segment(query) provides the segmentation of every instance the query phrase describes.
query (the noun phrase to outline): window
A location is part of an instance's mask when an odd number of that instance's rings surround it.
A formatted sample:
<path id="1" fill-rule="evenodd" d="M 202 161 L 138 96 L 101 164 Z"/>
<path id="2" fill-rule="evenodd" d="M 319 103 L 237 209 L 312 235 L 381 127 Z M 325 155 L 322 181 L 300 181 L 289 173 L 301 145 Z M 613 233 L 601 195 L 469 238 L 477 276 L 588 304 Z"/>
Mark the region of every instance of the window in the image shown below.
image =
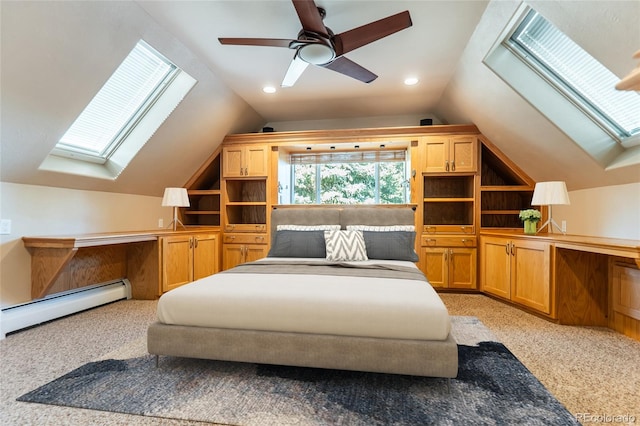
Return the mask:
<path id="1" fill-rule="evenodd" d="M 593 158 L 603 169 L 608 170 L 640 164 L 640 94 L 633 92 L 618 91 L 614 89 L 619 79 L 550 22 L 526 4 L 521 4 L 512 19 L 482 61 L 515 91 Z"/>
<path id="2" fill-rule="evenodd" d="M 406 150 L 388 150 L 384 151 L 367 151 L 316 153 L 293 153 L 290 157 L 292 168 L 291 197 L 293 204 L 399 204 L 406 203 L 408 199 L 408 183 L 406 175 Z"/>
<path id="3" fill-rule="evenodd" d="M 615 85 L 620 79 L 547 20 L 531 8 L 510 37 L 505 41 L 521 58 L 539 71 L 560 91 L 564 93 L 577 103 L 586 113 L 603 126 L 620 142 L 629 137 L 640 134 L 640 95 L 634 92 L 623 92 L 615 90 Z"/>
<path id="4" fill-rule="evenodd" d="M 115 179 L 192 88 L 196 81 L 141 39 L 60 139 L 51 153 L 41 165 L 41 169 L 111 179 Z"/>

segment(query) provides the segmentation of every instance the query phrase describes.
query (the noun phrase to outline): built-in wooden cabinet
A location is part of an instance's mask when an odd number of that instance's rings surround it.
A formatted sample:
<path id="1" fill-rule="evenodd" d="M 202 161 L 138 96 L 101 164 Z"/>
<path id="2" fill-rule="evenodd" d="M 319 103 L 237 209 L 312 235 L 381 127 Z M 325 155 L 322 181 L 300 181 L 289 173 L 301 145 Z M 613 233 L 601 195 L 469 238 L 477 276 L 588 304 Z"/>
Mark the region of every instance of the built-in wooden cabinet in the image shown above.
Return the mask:
<path id="1" fill-rule="evenodd" d="M 267 256 L 268 251 L 267 238 L 267 234 L 263 228 L 263 233 L 225 233 L 223 240 L 223 270 L 229 269 L 240 264 L 257 260 Z"/>
<path id="2" fill-rule="evenodd" d="M 166 292 L 193 281 L 219 272 L 219 233 L 209 233 L 207 234 L 183 234 L 160 237 L 160 244 L 161 254 L 160 259 L 162 272 L 161 276 L 162 282 L 162 291 Z"/>
<path id="3" fill-rule="evenodd" d="M 222 174 L 223 178 L 236 177 L 258 177 L 256 176 L 266 177 L 268 173 L 268 151 L 266 145 L 256 144 L 250 144 L 248 145 L 233 145 L 223 147 L 222 154 L 223 159 Z"/>
<path id="4" fill-rule="evenodd" d="M 465 237 L 436 237 L 423 235 L 421 243 L 422 260 L 421 269 L 425 274 L 433 287 L 445 289 L 460 289 L 473 290 L 477 288 L 477 281 L 476 277 L 477 265 L 476 241 L 475 236 Z"/>
<path id="5" fill-rule="evenodd" d="M 482 291 L 505 299 L 547 315 L 552 315 L 551 262 L 551 243 L 528 238 L 489 236 L 482 235 L 480 239 L 480 254 L 481 258 L 480 277 Z"/>
<path id="6" fill-rule="evenodd" d="M 424 173 L 465 173 L 477 171 L 477 137 L 474 135 L 465 135 L 463 136 L 430 136 L 425 138 L 424 147 Z"/>

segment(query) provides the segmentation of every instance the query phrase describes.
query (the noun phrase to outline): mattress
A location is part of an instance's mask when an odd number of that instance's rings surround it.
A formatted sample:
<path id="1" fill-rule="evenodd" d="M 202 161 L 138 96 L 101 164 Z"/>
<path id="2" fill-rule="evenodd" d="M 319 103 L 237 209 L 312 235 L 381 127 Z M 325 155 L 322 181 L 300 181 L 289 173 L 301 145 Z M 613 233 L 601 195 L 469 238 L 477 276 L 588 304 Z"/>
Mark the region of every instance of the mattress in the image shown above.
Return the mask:
<path id="1" fill-rule="evenodd" d="M 434 289 L 425 281 L 409 279 L 330 275 L 298 274 L 220 273 L 195 281 L 164 294 L 159 300 L 157 312 L 159 322 L 172 325 L 220 328 L 383 338 L 429 340 L 445 340 L 450 332 L 450 321 L 446 307 Z M 356 266 L 370 266 L 377 263 L 402 265 L 418 269 L 412 262 L 381 260 L 370 260 L 362 262 L 351 262 Z M 268 258 L 282 263 L 283 270 L 289 262 L 295 263 L 304 259 L 286 258 Z"/>

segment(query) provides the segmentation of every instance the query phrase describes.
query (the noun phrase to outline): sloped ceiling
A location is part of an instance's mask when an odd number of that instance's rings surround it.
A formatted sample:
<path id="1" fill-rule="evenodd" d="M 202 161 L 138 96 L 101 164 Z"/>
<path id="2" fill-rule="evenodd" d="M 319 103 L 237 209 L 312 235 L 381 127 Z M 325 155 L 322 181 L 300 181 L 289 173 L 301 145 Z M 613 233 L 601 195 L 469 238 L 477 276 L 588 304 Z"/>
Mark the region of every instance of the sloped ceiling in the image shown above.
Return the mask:
<path id="1" fill-rule="evenodd" d="M 295 86 L 268 96 L 259 90 L 265 83 L 278 86 L 294 52 L 287 49 L 219 45 L 217 36 L 293 38 L 301 28 L 290 0 L 236 1 L 1 2 L 1 181 L 160 196 L 164 187 L 182 185 L 219 144 L 227 133 L 252 132 L 271 122 L 330 122 L 361 117 L 437 116 L 443 123 L 475 123 L 483 133 L 536 180 L 566 179 L 570 190 L 640 181 L 640 168 L 634 167 L 607 172 L 481 63 L 520 2 L 512 1 L 316 1 L 327 10 L 326 24 L 338 33 L 403 10 L 410 10 L 414 26 L 346 55 L 380 76 L 370 86 L 324 69 L 309 67 Z M 38 166 L 82 109 L 141 37 L 198 80 L 196 86 L 115 182 L 39 171 Z M 621 78 L 636 65 L 630 55 L 640 47 L 640 2 L 620 1 L 543 1 L 530 3 Z M 404 87 L 401 80 L 414 74 L 422 80 L 416 86 Z M 393 120 L 380 119 L 382 125 Z"/>

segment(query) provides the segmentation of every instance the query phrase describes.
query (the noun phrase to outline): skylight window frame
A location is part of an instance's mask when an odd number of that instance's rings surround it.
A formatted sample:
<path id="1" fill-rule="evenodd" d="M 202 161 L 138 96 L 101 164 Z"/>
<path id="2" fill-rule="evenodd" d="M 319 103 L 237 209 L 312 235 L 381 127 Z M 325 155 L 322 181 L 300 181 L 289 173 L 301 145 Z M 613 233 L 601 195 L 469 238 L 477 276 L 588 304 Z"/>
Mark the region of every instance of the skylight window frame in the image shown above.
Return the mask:
<path id="1" fill-rule="evenodd" d="M 113 136 L 108 144 L 98 152 L 78 146 L 65 143 L 60 140 L 51 152 L 51 155 L 63 157 L 99 164 L 105 164 L 109 159 L 117 150 L 163 95 L 167 89 L 182 71 L 179 67 L 143 40 L 139 41 L 129 54 L 139 47 L 145 49 L 167 65 L 168 69 L 164 76 L 153 89 L 149 92 L 140 105 Z M 72 125 L 73 126 L 82 115 L 82 113 Z M 116 70 L 110 79 L 116 74 Z M 94 97 L 87 108 L 95 98 Z"/>
<path id="2" fill-rule="evenodd" d="M 577 88 L 554 70 L 554 68 L 517 40 L 516 36 L 536 17 L 547 19 L 532 8 L 526 7 L 521 19 L 503 39 L 501 45 L 517 57 L 533 71 L 565 97 L 570 102 L 621 146 L 628 147 L 640 144 L 640 130 L 633 133 L 629 132 L 605 111 L 593 103 Z"/>

